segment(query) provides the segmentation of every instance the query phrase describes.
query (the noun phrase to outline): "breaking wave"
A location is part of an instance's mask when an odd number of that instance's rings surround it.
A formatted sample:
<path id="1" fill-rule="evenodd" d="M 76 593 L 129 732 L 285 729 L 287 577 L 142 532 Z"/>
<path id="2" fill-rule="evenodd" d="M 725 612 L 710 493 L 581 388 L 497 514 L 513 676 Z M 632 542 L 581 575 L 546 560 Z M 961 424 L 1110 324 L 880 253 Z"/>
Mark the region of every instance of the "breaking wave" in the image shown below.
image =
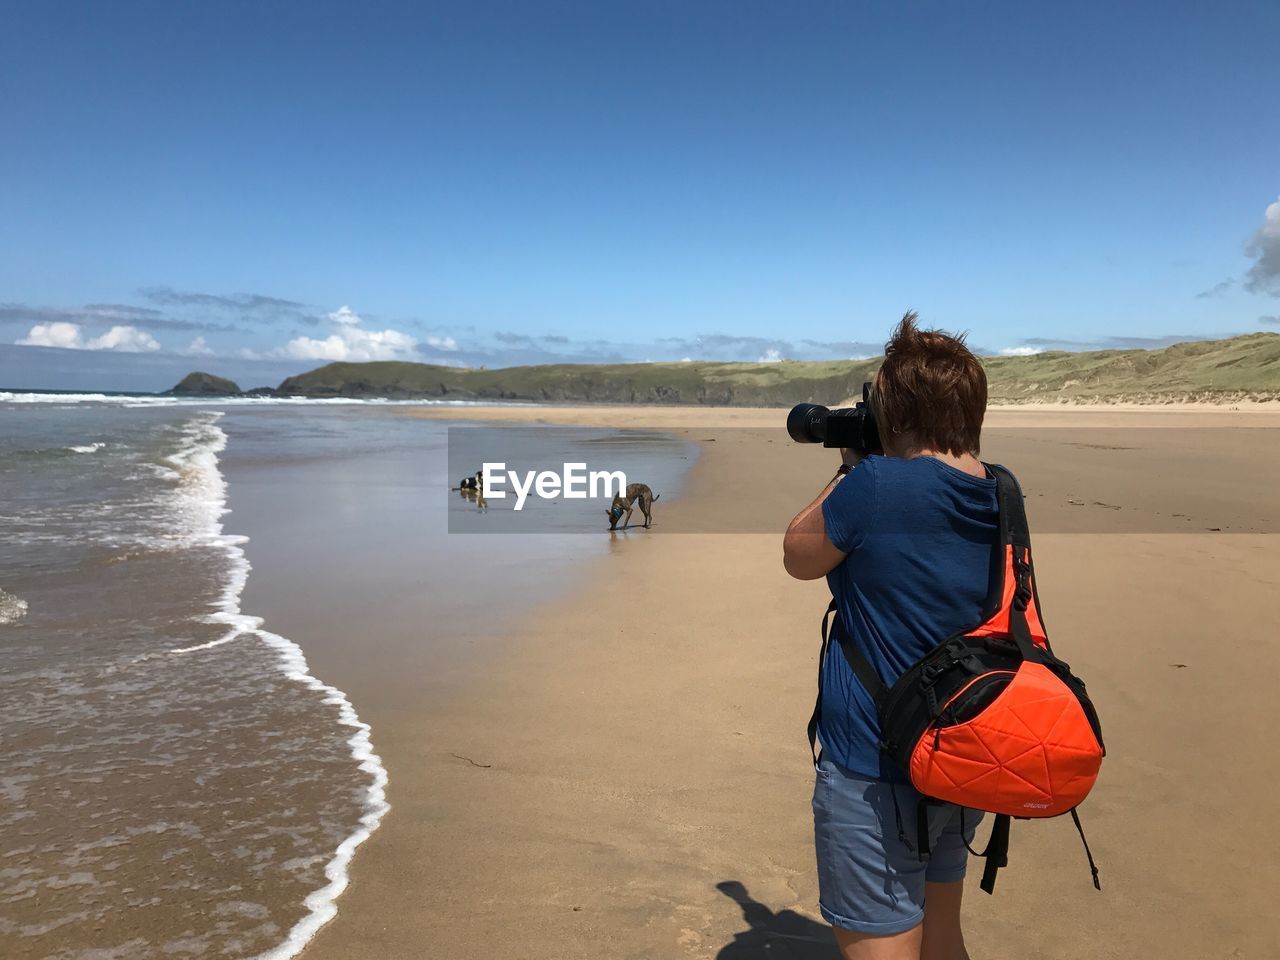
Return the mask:
<path id="1" fill-rule="evenodd" d="M 345 741 L 359 769 L 369 777 L 358 828 L 341 842 L 324 869 L 328 883 L 305 898 L 308 914 L 295 924 L 281 944 L 259 955 L 259 960 L 287 960 L 299 953 L 312 936 L 336 914 L 336 900 L 348 884 L 348 867 L 355 850 L 374 831 L 389 808 L 385 795 L 387 772 L 372 746 L 369 726 L 360 719 L 345 693 L 311 675 L 302 649 L 294 642 L 262 628 L 262 620 L 240 610 L 240 599 L 251 568 L 242 546 L 248 538 L 224 533 L 222 519 L 226 512 L 226 483 L 218 467 L 218 454 L 226 447 L 227 435 L 216 423 L 223 413 L 209 412 L 189 425 L 180 450 L 166 459 L 182 479 L 176 519 L 191 543 L 220 547 L 229 559 L 231 572 L 208 622 L 226 626 L 222 636 L 210 642 L 169 650 L 170 655 L 188 655 L 238 640 L 255 638 L 277 652 L 279 668 L 288 679 L 322 695 L 324 703 L 338 708 L 338 723 L 351 731 Z"/>

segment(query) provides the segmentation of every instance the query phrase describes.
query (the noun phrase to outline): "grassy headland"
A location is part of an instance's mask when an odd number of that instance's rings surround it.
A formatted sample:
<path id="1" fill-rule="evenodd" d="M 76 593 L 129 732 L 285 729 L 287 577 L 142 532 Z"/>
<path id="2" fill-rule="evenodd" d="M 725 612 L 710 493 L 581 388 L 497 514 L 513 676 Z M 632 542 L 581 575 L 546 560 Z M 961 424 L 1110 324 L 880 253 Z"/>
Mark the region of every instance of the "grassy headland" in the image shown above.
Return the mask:
<path id="1" fill-rule="evenodd" d="M 840 362 L 721 363 L 717 362 L 643 363 L 599 365 L 560 364 L 489 369 L 467 369 L 403 362 L 335 363 L 284 381 L 277 392 L 285 395 L 514 400 L 551 402 L 628 403 L 773 406 L 808 398 L 843 398 L 872 374 L 880 362 L 876 360 Z"/>
<path id="2" fill-rule="evenodd" d="M 591 365 L 560 364 L 487 369 L 473 369 L 397 361 L 333 363 L 283 381 L 275 393 L 282 396 L 415 398 L 582 403 L 784 406 L 803 401 L 834 403 L 860 395 L 862 383 L 875 373 L 881 358 L 845 361 L 753 363 L 698 362 Z M 1180 343 L 1159 350 L 1051 351 L 1030 356 L 985 358 L 992 402 L 1145 402 L 1261 400 L 1280 399 L 1280 334 L 1259 333 L 1222 340 Z"/>

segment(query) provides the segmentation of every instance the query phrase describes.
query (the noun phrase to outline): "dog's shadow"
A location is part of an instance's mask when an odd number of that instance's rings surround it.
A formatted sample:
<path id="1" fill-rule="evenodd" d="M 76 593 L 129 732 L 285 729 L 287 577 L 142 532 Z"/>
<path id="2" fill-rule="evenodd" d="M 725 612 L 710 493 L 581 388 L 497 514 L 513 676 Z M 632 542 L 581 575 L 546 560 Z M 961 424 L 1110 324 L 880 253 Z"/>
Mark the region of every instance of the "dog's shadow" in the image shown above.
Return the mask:
<path id="1" fill-rule="evenodd" d="M 743 884 L 737 881 L 723 881 L 716 888 L 735 901 L 742 910 L 747 929 L 734 934 L 734 939 L 718 952 L 717 960 L 825 960 L 840 960 L 840 954 L 830 927 L 788 909 L 777 913 L 750 896 Z"/>
<path id="2" fill-rule="evenodd" d="M 647 532 L 652 528 L 644 526 L 641 522 L 627 526 L 608 527 L 608 531 L 615 539 L 617 535 L 626 535 L 634 531 L 643 531 Z"/>

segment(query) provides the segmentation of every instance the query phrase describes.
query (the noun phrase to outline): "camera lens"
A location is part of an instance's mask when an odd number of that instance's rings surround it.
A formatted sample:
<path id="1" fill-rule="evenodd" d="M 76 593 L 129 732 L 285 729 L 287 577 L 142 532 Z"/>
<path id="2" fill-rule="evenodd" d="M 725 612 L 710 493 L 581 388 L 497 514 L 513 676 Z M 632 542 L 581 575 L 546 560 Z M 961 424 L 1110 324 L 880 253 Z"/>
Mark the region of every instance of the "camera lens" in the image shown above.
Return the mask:
<path id="1" fill-rule="evenodd" d="M 818 404 L 802 403 L 794 406 L 787 417 L 787 431 L 792 440 L 799 443 L 821 443 L 825 442 L 827 419 L 829 412 L 828 408 Z"/>

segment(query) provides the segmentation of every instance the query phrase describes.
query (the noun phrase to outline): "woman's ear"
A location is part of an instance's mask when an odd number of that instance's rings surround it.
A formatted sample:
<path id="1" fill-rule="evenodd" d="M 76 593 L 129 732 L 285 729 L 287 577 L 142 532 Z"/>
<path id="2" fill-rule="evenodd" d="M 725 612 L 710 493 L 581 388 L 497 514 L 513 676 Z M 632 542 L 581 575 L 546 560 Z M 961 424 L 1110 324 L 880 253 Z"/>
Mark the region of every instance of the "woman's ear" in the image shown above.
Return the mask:
<path id="1" fill-rule="evenodd" d="M 916 447 L 909 434 L 895 433 L 891 430 L 882 429 L 880 435 L 881 445 L 886 456 L 898 458 L 907 458 Z"/>

